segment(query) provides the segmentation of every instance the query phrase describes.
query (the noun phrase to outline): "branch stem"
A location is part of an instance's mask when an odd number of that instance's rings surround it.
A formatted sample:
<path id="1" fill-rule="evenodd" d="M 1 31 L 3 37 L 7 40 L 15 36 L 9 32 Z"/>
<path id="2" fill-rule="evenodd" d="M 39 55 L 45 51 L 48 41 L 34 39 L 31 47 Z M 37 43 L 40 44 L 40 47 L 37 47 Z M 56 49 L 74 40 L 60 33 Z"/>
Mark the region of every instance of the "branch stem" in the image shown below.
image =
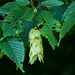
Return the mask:
<path id="1" fill-rule="evenodd" d="M 31 0 L 31 3 L 34 8 L 34 6 L 33 1 Z"/>

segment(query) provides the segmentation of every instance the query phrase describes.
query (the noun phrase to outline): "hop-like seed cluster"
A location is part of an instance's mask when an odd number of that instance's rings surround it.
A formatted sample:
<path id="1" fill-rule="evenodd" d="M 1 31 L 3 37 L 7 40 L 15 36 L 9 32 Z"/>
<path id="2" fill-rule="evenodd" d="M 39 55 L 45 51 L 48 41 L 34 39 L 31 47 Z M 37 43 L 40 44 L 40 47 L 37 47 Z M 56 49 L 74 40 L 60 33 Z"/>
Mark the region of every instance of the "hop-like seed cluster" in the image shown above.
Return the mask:
<path id="1" fill-rule="evenodd" d="M 40 30 L 38 30 L 35 28 L 34 28 L 30 30 L 29 37 L 30 46 L 29 59 L 29 63 L 32 64 L 37 60 L 37 57 L 40 62 L 44 62 L 43 59 L 43 51 L 42 40 L 41 35 L 39 31 Z"/>

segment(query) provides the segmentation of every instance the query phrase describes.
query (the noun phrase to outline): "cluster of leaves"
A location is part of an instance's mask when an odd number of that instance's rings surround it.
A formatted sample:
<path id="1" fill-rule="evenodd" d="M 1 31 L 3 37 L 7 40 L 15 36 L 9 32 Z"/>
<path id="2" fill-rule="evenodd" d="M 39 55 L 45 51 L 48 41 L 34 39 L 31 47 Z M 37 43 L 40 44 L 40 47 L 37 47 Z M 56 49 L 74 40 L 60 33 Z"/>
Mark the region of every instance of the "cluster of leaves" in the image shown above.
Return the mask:
<path id="1" fill-rule="evenodd" d="M 53 49 L 54 49 L 56 48 L 54 47 L 59 45 L 61 40 L 64 36 L 67 31 L 69 31 L 69 30 L 75 23 L 75 2 L 72 2 L 71 6 L 70 4 L 69 6 L 66 11 L 65 11 L 63 16 L 62 19 L 61 23 L 57 20 L 53 18 L 52 14 L 51 14 L 49 9 L 52 7 L 56 6 L 60 6 L 64 4 L 64 2 L 57 0 L 49 0 L 43 1 L 35 8 L 33 4 L 31 4 L 31 2 L 27 0 L 15 0 L 17 1 L 10 2 L 6 4 L 1 7 L 0 8 L 0 14 L 4 19 L 5 20 L 0 20 L 0 50 L 1 48 L 0 54 L 0 58 L 4 55 L 6 55 L 19 67 L 22 72 L 24 72 L 23 68 L 23 64 L 25 56 L 25 50 L 26 52 L 25 46 L 28 46 L 28 36 L 30 29 L 31 29 L 36 26 L 39 30 L 42 36 L 46 37 L 48 40 Z M 58 37 L 59 35 L 59 40 L 58 40 L 56 35 L 55 37 L 55 33 L 59 34 Z M 42 7 L 46 7 L 45 8 L 44 10 L 40 10 L 38 9 Z M 40 27 L 41 25 L 42 27 L 42 28 Z M 62 22 L 62 27 L 61 25 Z"/>

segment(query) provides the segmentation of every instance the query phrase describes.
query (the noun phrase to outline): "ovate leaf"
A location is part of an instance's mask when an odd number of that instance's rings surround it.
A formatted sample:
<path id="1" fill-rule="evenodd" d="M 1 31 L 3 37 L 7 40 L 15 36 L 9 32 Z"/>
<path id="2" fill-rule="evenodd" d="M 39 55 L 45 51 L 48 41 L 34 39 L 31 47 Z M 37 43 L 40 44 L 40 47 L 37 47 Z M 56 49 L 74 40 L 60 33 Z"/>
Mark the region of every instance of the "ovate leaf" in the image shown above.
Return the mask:
<path id="1" fill-rule="evenodd" d="M 24 46 L 22 41 L 21 41 L 17 38 L 7 38 L 1 41 L 0 42 L 0 49 L 5 52 L 3 53 L 6 54 L 15 64 L 16 62 L 16 64 L 23 72 L 23 68 L 24 54 Z"/>
<path id="2" fill-rule="evenodd" d="M 57 41 L 53 33 L 53 31 L 59 32 L 60 31 L 60 27 L 61 25 L 58 20 L 53 19 L 51 15 L 48 11 L 42 11 L 38 14 L 42 15 L 40 16 L 44 18 L 42 19 L 46 22 L 42 23 L 45 25 L 40 29 L 41 34 L 47 38 L 53 49 L 55 49 L 56 44 L 57 46 Z"/>
<path id="3" fill-rule="evenodd" d="M 73 3 L 73 8 L 71 8 L 71 11 L 69 7 L 65 13 L 65 16 L 64 15 L 65 19 L 64 19 L 64 22 L 63 25 L 62 24 L 61 31 L 60 31 L 60 41 L 59 41 L 59 44 L 62 38 L 64 37 L 65 33 L 70 30 L 71 27 L 75 24 L 75 2 L 73 2 L 71 5 L 72 6 Z M 69 12 L 67 12 L 69 10 Z M 69 6 L 70 7 L 70 6 Z M 69 14 L 68 13 L 69 13 Z"/>
<path id="4" fill-rule="evenodd" d="M 0 8 L 0 13 L 4 15 L 9 13 L 12 9 L 20 5 L 15 2 L 10 2 L 8 3 L 7 3 L 1 7 Z"/>
<path id="5" fill-rule="evenodd" d="M 31 8 L 31 9 L 27 7 L 18 7 L 16 8 L 15 8 L 12 12 L 8 14 L 4 20 L 6 22 L 11 22 L 11 24 L 14 24 L 20 20 L 24 18 L 26 20 L 30 20 L 28 21 L 32 20 L 32 19 L 34 15 L 34 11 L 33 13 L 34 8 Z"/>
<path id="6" fill-rule="evenodd" d="M 10 23 L 4 23 L 3 21 L 3 25 L 2 23 L 1 27 L 3 31 L 3 36 L 4 34 L 3 38 L 9 36 L 15 36 L 17 34 L 21 33 L 23 30 L 22 31 L 23 27 L 23 23 L 24 22 L 20 21 L 14 25 L 8 24 Z"/>
<path id="7" fill-rule="evenodd" d="M 49 6 L 59 6 L 65 4 L 61 1 L 55 0 L 46 0 L 48 1 L 44 1 L 40 4 L 44 5 Z"/>
<path id="8" fill-rule="evenodd" d="M 27 21 L 32 21 L 32 19 L 34 16 L 34 8 L 32 7 L 31 9 L 27 10 L 27 12 L 25 14 L 23 18 L 24 19 Z"/>
<path id="9" fill-rule="evenodd" d="M 65 19 L 70 13 L 74 8 L 75 10 L 75 2 L 73 2 L 68 8 L 65 12 L 62 18 L 62 21 L 66 20 Z"/>
<path id="10" fill-rule="evenodd" d="M 67 7 L 67 4 L 65 4 L 61 6 L 52 7 L 50 10 L 51 13 L 53 17 L 54 18 L 60 21 L 61 22 L 62 17 Z"/>
<path id="11" fill-rule="evenodd" d="M 22 19 L 24 18 L 25 20 L 31 21 L 34 15 L 34 12 L 33 12 L 34 8 L 31 8 L 31 9 L 27 7 L 26 9 L 25 7 L 18 7 L 16 8 L 12 12 L 8 14 L 4 20 L 4 22 L 8 22 L 3 24 L 2 30 L 3 29 L 3 33 L 5 38 L 6 36 L 14 36 L 22 31 L 23 22 Z M 7 24 L 7 23 L 9 23 Z M 8 25 L 9 24 L 9 25 Z"/>
<path id="12" fill-rule="evenodd" d="M 21 4 L 25 4 L 25 5 L 29 4 L 29 1 L 27 0 L 16 0 L 17 3 Z"/>
<path id="13" fill-rule="evenodd" d="M 15 0 L 17 1 L 7 3 L 1 7 L 0 8 L 0 13 L 4 15 L 7 14 L 14 9 L 19 6 L 25 6 L 29 4 L 29 1 L 27 0 Z"/>

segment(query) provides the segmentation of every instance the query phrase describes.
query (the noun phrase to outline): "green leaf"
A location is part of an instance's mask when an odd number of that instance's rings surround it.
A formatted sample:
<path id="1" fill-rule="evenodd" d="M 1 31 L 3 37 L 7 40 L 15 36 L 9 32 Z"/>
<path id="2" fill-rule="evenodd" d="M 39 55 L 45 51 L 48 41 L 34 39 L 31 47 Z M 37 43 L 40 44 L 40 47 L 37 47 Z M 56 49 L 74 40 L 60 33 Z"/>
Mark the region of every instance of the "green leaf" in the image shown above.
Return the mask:
<path id="1" fill-rule="evenodd" d="M 8 24 L 10 23 L 4 23 L 3 21 L 3 25 L 2 23 L 1 27 L 3 31 L 3 36 L 4 34 L 3 38 L 4 38 L 8 36 L 15 36 L 17 34 L 21 33 L 23 30 L 23 23 L 24 22 L 20 21 L 14 25 Z M 2 38 L 2 40 L 3 40 L 3 39 Z"/>
<path id="2" fill-rule="evenodd" d="M 30 44 L 28 42 L 28 37 L 30 29 L 34 27 L 35 25 L 33 20 L 31 21 L 24 21 L 23 29 L 22 36 L 21 37 L 24 42 L 25 46 L 26 45 Z"/>
<path id="3" fill-rule="evenodd" d="M 16 7 L 12 12 L 8 14 L 4 20 L 4 22 L 8 22 L 6 23 L 4 23 L 2 27 L 3 31 L 4 37 L 9 36 L 14 36 L 19 33 L 22 32 L 23 26 L 22 28 L 23 24 L 23 21 L 20 19 L 24 19 L 30 21 L 31 21 L 34 15 L 34 11 L 33 13 L 34 8 L 31 8 L 31 9 L 27 7 L 28 8 L 24 7 Z M 8 24 L 9 24 L 9 25 L 8 26 Z"/>
<path id="4" fill-rule="evenodd" d="M 12 12 L 8 14 L 4 20 L 4 22 L 11 22 L 11 24 L 14 24 L 24 18 L 26 20 L 27 20 L 31 21 L 34 15 L 34 11 L 33 13 L 34 8 L 31 8 L 31 9 L 27 7 L 16 7 Z"/>
<path id="5" fill-rule="evenodd" d="M 29 1 L 27 0 L 16 0 L 17 3 L 27 5 L 29 4 Z"/>
<path id="6" fill-rule="evenodd" d="M 63 25 L 62 25 L 60 33 L 60 37 L 59 44 L 61 40 L 64 36 L 67 31 L 69 31 L 71 27 L 75 24 L 75 3 L 74 1 L 71 5 L 72 6 L 73 3 L 73 9 L 71 8 L 71 11 L 67 12 L 69 9 L 70 11 L 70 6 L 69 7 L 65 13 L 66 14 Z M 70 14 L 67 14 L 68 13 Z"/>
<path id="7" fill-rule="evenodd" d="M 53 17 L 54 18 L 60 21 L 61 22 L 62 17 L 67 7 L 67 5 L 65 4 L 61 6 L 52 7 L 50 10 L 51 13 Z"/>
<path id="8" fill-rule="evenodd" d="M 50 7 L 55 6 L 59 6 L 65 4 L 61 1 L 55 0 L 46 0 L 48 1 L 44 1 L 40 4 L 47 6 L 52 6 Z"/>
<path id="9" fill-rule="evenodd" d="M 42 11 L 39 13 L 41 16 L 41 18 L 42 16 L 45 22 L 44 25 L 40 30 L 41 34 L 47 38 L 53 49 L 55 49 L 56 44 L 57 46 L 57 41 L 53 33 L 53 31 L 59 32 L 60 30 L 60 26 L 61 26 L 58 20 L 53 19 L 51 15 L 48 11 Z"/>
<path id="10" fill-rule="evenodd" d="M 15 64 L 16 62 L 16 64 L 21 70 L 22 71 L 23 71 L 23 67 L 24 55 L 24 46 L 22 41 L 21 41 L 17 38 L 7 38 L 1 41 L 0 42 L 0 49 L 5 52 L 3 53 L 6 54 Z"/>
<path id="11" fill-rule="evenodd" d="M 27 21 L 32 21 L 32 19 L 34 16 L 34 8 L 32 7 L 31 9 L 27 10 L 23 18 L 24 19 Z"/>
<path id="12" fill-rule="evenodd" d="M 37 27 L 38 26 L 42 25 L 44 21 L 43 20 L 43 16 L 42 18 L 41 14 L 38 13 L 36 16 L 37 23 Z"/>
<path id="13" fill-rule="evenodd" d="M 1 26 L 1 20 L 0 23 L 0 40 L 3 35 L 2 29 Z"/>
<path id="14" fill-rule="evenodd" d="M 1 49 L 0 54 L 0 60 L 4 55 L 4 53 Z"/>
<path id="15" fill-rule="evenodd" d="M 8 3 L 7 3 L 0 8 L 0 13 L 4 15 L 9 13 L 11 10 L 17 6 L 19 5 L 15 2 L 10 2 Z"/>
<path id="16" fill-rule="evenodd" d="M 17 7 L 20 6 L 25 6 L 29 4 L 29 1 L 27 0 L 16 0 L 15 2 L 11 2 L 7 3 L 0 8 L 0 13 L 4 15 L 7 14 Z"/>
<path id="17" fill-rule="evenodd" d="M 62 18 L 62 21 L 66 20 L 65 19 L 70 13 L 74 8 L 75 10 L 75 2 L 73 2 L 68 8 L 65 12 Z"/>

